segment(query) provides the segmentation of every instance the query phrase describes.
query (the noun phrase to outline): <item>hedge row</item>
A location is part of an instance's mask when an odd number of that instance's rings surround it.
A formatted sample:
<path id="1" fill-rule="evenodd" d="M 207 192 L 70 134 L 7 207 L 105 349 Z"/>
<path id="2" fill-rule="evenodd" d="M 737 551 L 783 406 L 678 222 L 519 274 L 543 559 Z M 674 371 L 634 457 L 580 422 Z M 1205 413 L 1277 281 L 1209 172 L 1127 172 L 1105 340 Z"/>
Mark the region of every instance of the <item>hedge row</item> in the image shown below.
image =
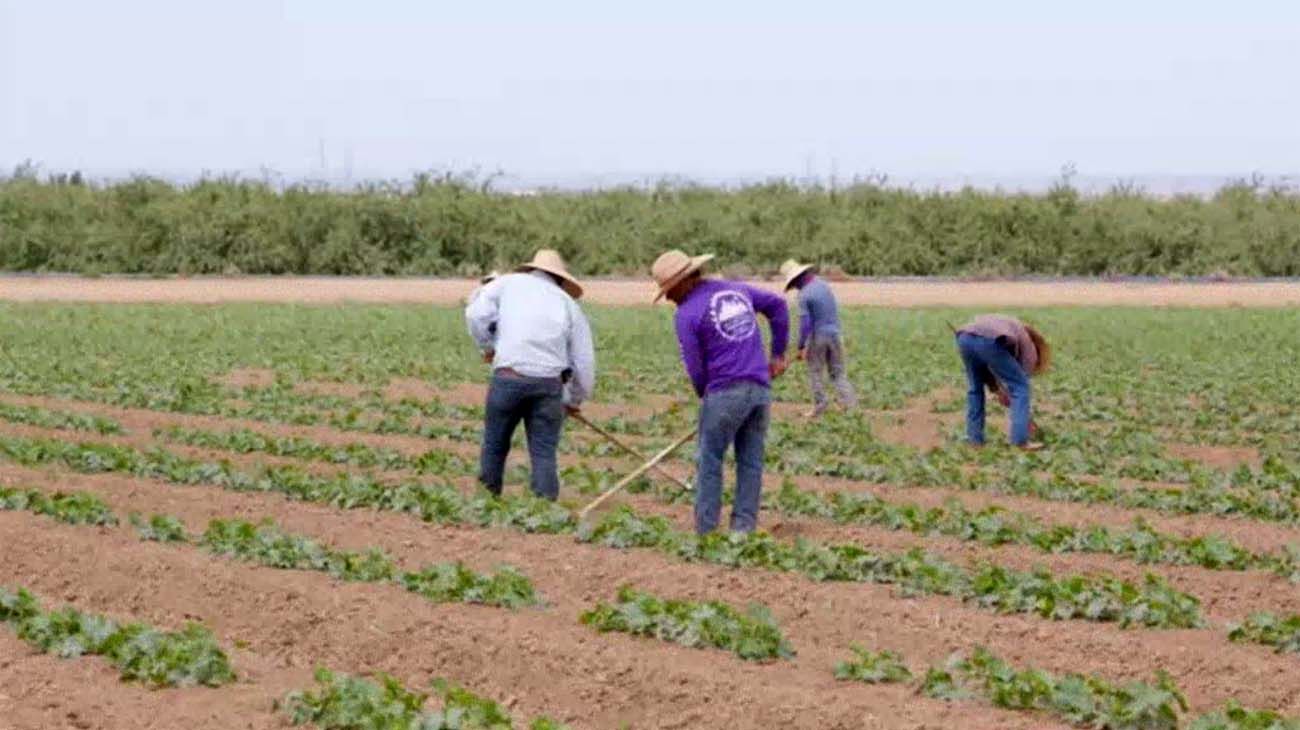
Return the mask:
<path id="1" fill-rule="evenodd" d="M 1300 276 L 1300 195 L 1242 184 L 1225 188 L 1212 197 L 1156 198 L 1120 188 L 1104 196 L 1084 196 L 1066 185 L 1038 195 L 965 190 L 946 194 L 862 185 L 836 191 L 773 183 L 731 190 L 687 186 L 513 195 L 486 190 L 462 179 L 418 177 L 412 184 L 376 184 L 345 192 L 304 186 L 277 189 L 258 182 L 222 179 L 179 185 L 144 177 L 104 185 L 27 176 L 0 180 L 0 270 L 99 273 L 433 275 L 470 275 L 528 258 L 538 246 L 558 248 L 582 275 L 643 274 L 656 255 L 668 246 L 715 253 L 738 273 L 766 273 L 791 254 L 839 267 L 853 275 L 1187 275 Z"/>

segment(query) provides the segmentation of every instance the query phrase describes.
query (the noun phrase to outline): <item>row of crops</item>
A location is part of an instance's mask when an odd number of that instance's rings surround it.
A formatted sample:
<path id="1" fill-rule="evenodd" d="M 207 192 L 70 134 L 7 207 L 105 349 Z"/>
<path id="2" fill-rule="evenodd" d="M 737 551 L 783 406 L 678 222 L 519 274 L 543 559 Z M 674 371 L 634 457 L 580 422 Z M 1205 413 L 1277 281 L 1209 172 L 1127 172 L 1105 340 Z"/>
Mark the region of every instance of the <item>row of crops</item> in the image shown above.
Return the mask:
<path id="1" fill-rule="evenodd" d="M 1159 673 L 1153 682 L 1113 683 L 1101 677 L 1072 674 L 1060 676 L 1032 668 L 1015 668 L 980 647 L 928 669 L 918 681 L 899 655 L 851 647 L 851 657 L 832 668 L 839 680 L 873 683 L 917 682 L 920 694 L 948 701 L 986 700 L 1001 708 L 1043 711 L 1082 727 L 1139 728 L 1300 728 L 1300 724 L 1268 711 L 1246 709 L 1231 701 L 1219 710 L 1188 719 L 1184 696 L 1168 676 Z M 65 658 L 103 656 L 120 669 L 123 680 L 163 686 L 221 686 L 237 678 L 228 658 L 204 627 L 192 623 L 179 632 L 165 632 L 140 624 L 119 625 L 111 619 L 70 608 L 48 611 L 28 591 L 0 589 L 0 621 L 9 624 L 19 637 L 38 650 Z M 677 600 L 623 587 L 612 602 L 598 604 L 579 618 L 599 632 L 624 632 L 698 648 L 726 649 L 746 661 L 790 660 L 796 653 L 765 608 L 753 605 L 742 611 L 724 602 Z M 286 696 L 279 706 L 294 724 L 310 722 L 322 728 L 355 728 L 398 717 L 417 724 L 410 727 L 513 728 L 511 717 L 496 703 L 442 681 L 434 683 L 442 705 L 435 711 L 423 710 L 428 696 L 411 692 L 390 676 L 369 680 L 323 670 L 317 672 L 318 687 Z M 190 539 L 180 521 L 158 514 L 147 520 L 131 515 L 141 539 L 195 544 L 210 552 L 274 568 L 323 571 L 344 581 L 394 581 L 394 564 L 381 551 L 355 552 L 336 550 L 268 524 L 213 520 L 201 538 Z M 474 602 L 516 609 L 538 604 L 530 581 L 512 570 L 486 578 L 456 564 L 403 575 L 399 582 L 430 600 Z M 89 493 L 44 495 L 37 490 L 8 490 L 0 496 L 0 507 L 32 511 L 73 525 L 114 525 L 119 522 L 106 504 Z M 549 718 L 536 718 L 529 728 L 561 728 Z"/>

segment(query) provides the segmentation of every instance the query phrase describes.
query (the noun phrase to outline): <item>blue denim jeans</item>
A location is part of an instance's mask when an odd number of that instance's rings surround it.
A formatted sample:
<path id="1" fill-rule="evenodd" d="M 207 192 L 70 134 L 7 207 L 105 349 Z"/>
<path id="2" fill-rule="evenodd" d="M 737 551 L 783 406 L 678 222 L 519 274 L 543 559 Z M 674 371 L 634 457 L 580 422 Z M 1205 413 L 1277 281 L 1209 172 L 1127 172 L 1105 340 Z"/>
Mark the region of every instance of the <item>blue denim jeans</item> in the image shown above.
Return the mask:
<path id="1" fill-rule="evenodd" d="M 770 392 L 768 388 L 754 383 L 738 383 L 723 390 L 707 394 L 702 401 L 699 416 L 695 518 L 696 533 L 702 535 L 713 531 L 719 524 L 722 498 L 723 464 L 727 450 L 734 445 L 737 464 L 737 482 L 729 529 L 739 532 L 752 532 L 757 526 L 761 497 L 765 442 L 769 422 Z"/>
<path id="2" fill-rule="evenodd" d="M 1031 390 L 1028 376 L 1007 345 L 996 339 L 961 332 L 957 337 L 957 346 L 963 362 L 968 383 L 966 420 L 968 441 L 973 444 L 983 444 L 985 439 L 985 385 L 996 381 L 1006 388 L 1010 397 L 1010 441 L 1016 445 L 1024 445 L 1029 438 Z"/>
<path id="3" fill-rule="evenodd" d="M 487 394 L 485 425 L 481 454 L 479 480 L 492 494 L 500 495 L 506 461 L 514 432 L 520 422 L 524 422 L 531 465 L 530 478 L 531 491 L 538 496 L 555 501 L 559 492 L 559 480 L 556 454 L 565 416 L 562 400 L 562 382 L 558 379 L 542 379 L 494 375 Z"/>

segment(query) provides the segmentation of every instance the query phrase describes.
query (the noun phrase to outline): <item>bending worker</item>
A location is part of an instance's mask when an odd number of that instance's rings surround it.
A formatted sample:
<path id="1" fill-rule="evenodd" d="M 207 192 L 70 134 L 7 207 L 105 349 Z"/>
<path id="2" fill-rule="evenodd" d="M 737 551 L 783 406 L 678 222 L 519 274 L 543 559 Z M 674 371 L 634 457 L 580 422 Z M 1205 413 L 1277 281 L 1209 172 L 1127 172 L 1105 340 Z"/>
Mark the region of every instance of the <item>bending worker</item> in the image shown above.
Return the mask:
<path id="1" fill-rule="evenodd" d="M 676 304 L 675 325 L 683 362 L 700 402 L 695 527 L 697 534 L 713 532 L 720 520 L 724 456 L 734 446 L 737 465 L 736 490 L 730 522 L 730 531 L 747 533 L 756 530 L 761 497 L 765 444 L 770 415 L 770 380 L 784 373 L 789 324 L 787 305 L 781 296 L 742 283 L 703 278 L 700 272 L 713 255 L 691 257 L 675 249 L 658 257 L 651 269 L 659 290 L 656 301 L 665 296 Z M 768 320 L 772 333 L 770 362 L 766 354 L 757 316 L 761 312 Z"/>
<path id="2" fill-rule="evenodd" d="M 1044 372 L 1050 364 L 1051 351 L 1044 338 L 1033 328 L 1013 317 L 1001 315 L 982 315 L 956 330 L 957 346 L 965 367 L 968 384 L 966 421 L 968 442 L 973 445 L 983 445 L 985 440 L 985 387 L 996 392 L 1010 413 L 1009 437 L 1012 444 L 1030 450 L 1041 448 L 1041 444 L 1030 442 L 1032 426 L 1030 377 Z"/>
<path id="3" fill-rule="evenodd" d="M 797 288 L 800 319 L 798 359 L 806 361 L 809 379 L 814 402 L 813 409 L 805 415 L 810 418 L 819 418 L 829 405 L 824 379 L 827 375 L 831 379 L 841 406 L 846 410 L 857 406 L 856 394 L 846 374 L 837 303 L 830 286 L 816 275 L 816 268 L 812 265 L 801 265 L 792 258 L 781 265 L 780 272 L 785 279 L 784 291 Z"/>
<path id="4" fill-rule="evenodd" d="M 516 427 L 524 422 L 531 465 L 530 486 L 535 495 L 555 501 L 560 490 L 556 454 L 566 411 L 576 414 L 582 402 L 592 394 L 595 381 L 595 360 L 591 329 L 577 301 L 583 294 L 581 285 L 569 274 L 558 252 L 542 249 L 516 272 L 499 277 L 482 287 L 465 311 L 470 333 L 494 369 L 487 395 L 479 480 L 493 495 L 501 494 L 505 464 Z"/>

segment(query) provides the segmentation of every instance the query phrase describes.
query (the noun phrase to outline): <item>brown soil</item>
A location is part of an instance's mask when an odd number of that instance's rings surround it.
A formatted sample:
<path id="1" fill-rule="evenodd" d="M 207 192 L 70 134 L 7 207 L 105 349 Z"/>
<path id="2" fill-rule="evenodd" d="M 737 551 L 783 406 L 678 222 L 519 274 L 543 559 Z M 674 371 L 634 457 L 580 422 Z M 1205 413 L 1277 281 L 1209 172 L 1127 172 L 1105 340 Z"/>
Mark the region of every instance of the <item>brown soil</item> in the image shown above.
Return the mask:
<path id="1" fill-rule="evenodd" d="M 302 395 L 315 396 L 328 396 L 352 399 L 359 398 L 373 387 L 361 384 L 321 381 L 303 381 L 296 383 L 293 387 L 294 392 Z"/>
<path id="2" fill-rule="evenodd" d="M 853 643 L 901 652 L 918 674 L 956 650 L 983 644 L 1012 661 L 1056 671 L 1092 671 L 1116 680 L 1149 678 L 1158 667 L 1168 670 L 1200 710 L 1234 697 L 1250 705 L 1300 715 L 1300 694 L 1289 657 L 1226 641 L 1224 623 L 1254 610 L 1300 611 L 1300 589 L 1268 574 L 1217 572 L 1193 567 L 1147 566 L 1100 555 L 1050 555 L 1018 546 L 987 547 L 951 539 L 764 514 L 764 525 L 786 540 L 801 536 L 899 550 L 920 546 L 964 564 L 988 560 L 1022 569 L 1044 564 L 1059 572 L 1107 572 L 1135 580 L 1152 571 L 1203 599 L 1212 627 L 1193 631 L 1122 630 L 1113 625 L 993 614 L 944 597 L 903 598 L 890 586 L 815 583 L 796 575 L 685 564 L 659 554 L 579 545 L 570 538 L 422 524 L 410 516 L 290 502 L 277 495 L 178 486 L 117 474 L 86 475 L 0 463 L 0 483 L 97 493 L 121 515 L 131 511 L 176 514 L 196 533 L 213 517 L 274 518 L 287 528 L 352 550 L 380 546 L 407 568 L 442 560 L 462 560 L 481 570 L 507 562 L 531 576 L 549 603 L 545 608 L 515 612 L 473 606 L 435 606 L 394 586 L 342 584 L 320 574 L 267 569 L 214 558 L 195 548 L 141 543 L 129 528 L 69 527 L 26 513 L 0 513 L 0 546 L 14 546 L 0 563 L 0 585 L 26 585 L 47 600 L 172 628 L 199 619 L 213 629 L 241 673 L 241 682 L 218 690 L 151 691 L 118 682 L 115 671 L 99 659 L 59 660 L 35 654 L 0 627 L 0 728 L 282 728 L 270 707 L 275 697 L 310 684 L 310 669 L 318 664 L 353 673 L 390 672 L 417 689 L 441 675 L 509 704 L 519 719 L 544 712 L 582 728 L 635 727 L 982 728 L 1059 727 L 1040 716 L 999 711 L 979 703 L 946 704 L 916 696 L 910 688 L 837 684 L 829 671 Z M 794 661 L 755 666 L 722 652 L 692 650 L 620 635 L 598 635 L 577 623 L 576 616 L 625 582 L 665 595 L 767 604 L 800 654 Z M 1059 523 L 1125 526 L 1140 514 L 1160 529 L 1186 535 L 1222 533 L 1259 552 L 1300 541 L 1300 528 L 1205 516 L 1177 516 L 932 488 L 903 488 L 796 476 L 800 488 L 874 493 L 895 500 L 934 504 L 953 497 L 972 507 L 997 504 Z M 359 442 L 416 455 L 434 447 L 469 458 L 476 454 L 476 444 L 117 408 L 96 404 L 4 395 L 2 400 L 102 414 L 118 419 L 129 433 L 111 437 L 0 424 L 5 433 L 148 445 L 157 426 L 182 425 L 217 430 L 240 427 L 338 444 Z M 881 437 L 924 448 L 938 443 L 956 415 L 932 412 L 953 393 L 942 390 L 908 401 L 903 410 L 869 414 Z M 451 402 L 482 403 L 481 383 L 435 390 L 421 381 L 395 381 L 382 390 L 387 397 L 437 397 Z M 325 474 L 344 467 L 167 445 L 168 450 L 241 464 L 291 463 Z M 619 499 L 688 527 L 690 506 L 664 506 L 644 496 L 622 495 Z M 661 412 L 670 402 L 656 395 L 635 406 L 605 406 L 595 418 Z M 1249 452 L 1185 447 L 1190 458 L 1219 459 L 1226 469 Z M 562 464 L 580 463 L 622 472 L 633 460 L 562 455 Z M 232 373 L 235 381 L 264 386 L 269 370 Z M 574 426 L 565 438 L 597 438 Z M 473 490 L 473 477 L 456 477 L 457 486 Z M 767 488 L 779 488 L 780 475 L 768 474 Z"/>
<path id="3" fill-rule="evenodd" d="M 249 387 L 264 388 L 274 385 L 275 381 L 275 372 L 269 369 L 247 368 L 242 368 L 231 371 L 217 380 L 219 384 L 236 389 L 241 389 Z"/>
<path id="4" fill-rule="evenodd" d="M 180 488 L 111 476 L 69 476 L 51 480 L 47 488 L 88 488 L 105 496 L 118 510 L 171 511 L 195 529 L 216 515 L 274 516 L 284 527 L 354 549 L 380 545 L 408 568 L 435 560 L 462 559 L 481 569 L 508 562 L 532 577 L 549 602 L 546 609 L 516 612 L 461 606 L 434 606 L 392 587 L 340 584 L 320 575 L 250 567 L 208 556 L 195 549 L 141 544 L 125 529 L 65 527 L 28 514 L 0 514 L 0 538 L 31 547 L 0 568 L 2 579 L 89 608 L 174 626 L 191 617 L 209 624 L 226 646 L 247 646 L 233 657 L 252 682 L 243 708 L 265 707 L 276 693 L 303 681 L 303 670 L 318 662 L 346 671 L 388 671 L 413 684 L 435 675 L 450 676 L 491 696 L 516 698 L 519 715 L 548 712 L 586 727 L 613 727 L 626 720 L 643 727 L 694 727 L 718 724 L 724 711 L 735 726 L 859 727 L 867 712 L 880 718 L 880 727 L 1045 727 L 1042 718 L 994 712 L 977 704 L 942 705 L 899 690 L 836 684 L 828 670 L 852 642 L 901 651 L 915 670 L 979 642 L 1014 661 L 1060 671 L 1095 671 L 1114 678 L 1148 677 L 1157 666 L 1168 669 L 1200 709 L 1233 695 L 1254 706 L 1299 710 L 1294 683 L 1283 681 L 1293 661 L 1262 649 L 1228 644 L 1220 628 L 1190 631 L 1121 630 L 1112 625 L 997 615 L 944 598 L 902 599 L 888 586 L 813 583 L 799 576 L 683 564 L 653 553 L 581 545 L 566 537 L 531 536 L 505 531 L 435 527 L 405 516 L 286 502 L 275 495 L 233 493 L 204 487 Z M 796 661 L 763 666 L 745 664 L 724 653 L 695 651 L 617 635 L 597 636 L 575 622 L 576 615 L 625 581 L 665 595 L 767 603 L 799 652 Z M 718 696 L 742 697 L 743 702 L 718 704 Z"/>
<path id="5" fill-rule="evenodd" d="M 1257 448 L 1251 447 L 1212 446 L 1172 443 L 1165 446 L 1172 457 L 1198 461 L 1214 469 L 1232 470 L 1243 464 L 1253 466 L 1259 465 L 1262 460 Z"/>
<path id="6" fill-rule="evenodd" d="M 60 526 L 27 514 L 0 514 L 0 537 L 32 548 L 0 569 L 4 580 L 79 607 L 171 627 L 196 619 L 211 627 L 231 655 L 244 681 L 222 689 L 169 694 L 168 703 L 139 706 L 133 686 L 103 687 L 113 709 L 113 727 L 279 727 L 269 705 L 286 691 L 309 684 L 308 670 L 317 663 L 348 672 L 388 671 L 414 687 L 442 675 L 508 702 L 519 717 L 545 712 L 583 727 L 697 727 L 701 726 L 835 728 L 862 727 L 863 718 L 875 715 L 878 727 L 948 727 L 957 717 L 972 718 L 983 727 L 1060 727 L 1031 716 L 1008 714 L 977 705 L 957 707 L 917 698 L 904 688 L 875 688 L 834 682 L 827 668 L 846 652 L 847 640 L 881 640 L 905 650 L 930 631 L 929 615 L 917 613 L 902 638 L 883 630 L 881 618 L 861 623 L 842 589 L 818 596 L 791 582 L 776 586 L 776 598 L 793 603 L 777 609 L 801 655 L 795 661 L 751 666 L 724 652 L 692 650 L 620 635 L 597 635 L 575 621 L 579 612 L 612 594 L 611 584 L 626 581 L 673 595 L 728 598 L 741 603 L 761 590 L 769 577 L 679 565 L 667 577 L 665 561 L 575 544 L 568 538 L 528 537 L 493 531 L 438 529 L 396 516 L 334 513 L 268 501 L 257 511 L 276 515 L 288 529 L 338 537 L 343 546 L 382 545 L 411 566 L 434 560 L 465 558 L 481 568 L 508 561 L 531 575 L 550 603 L 545 608 L 513 612 L 477 606 L 437 606 L 391 586 L 342 584 L 319 574 L 259 568 L 209 556 L 196 549 L 140 543 L 126 531 Z M 28 681 L 14 683 L 16 703 L 31 720 L 19 727 L 46 727 L 69 716 L 95 717 L 102 698 L 74 691 L 50 697 Z M 5 661 L 19 677 L 60 668 L 13 645 Z M 937 657 L 911 651 L 915 662 L 942 659 L 943 645 Z"/>
<path id="7" fill-rule="evenodd" d="M 938 306 L 1026 307 L 1031 306 L 1077 305 L 1248 307 L 1300 306 L 1300 283 L 1289 281 L 1267 282 L 1194 282 L 1022 281 L 969 281 L 934 279 L 908 280 L 864 280 L 832 283 L 842 304 L 893 307 Z M 256 277 L 159 279 L 9 276 L 0 278 L 0 299 L 15 301 L 174 302 L 216 303 L 241 301 L 327 303 L 353 302 L 461 304 L 477 284 L 476 280 L 351 278 L 345 277 Z M 648 280 L 586 280 L 584 301 L 602 304 L 650 306 L 654 289 Z M 776 282 L 755 282 L 776 291 Z"/>

